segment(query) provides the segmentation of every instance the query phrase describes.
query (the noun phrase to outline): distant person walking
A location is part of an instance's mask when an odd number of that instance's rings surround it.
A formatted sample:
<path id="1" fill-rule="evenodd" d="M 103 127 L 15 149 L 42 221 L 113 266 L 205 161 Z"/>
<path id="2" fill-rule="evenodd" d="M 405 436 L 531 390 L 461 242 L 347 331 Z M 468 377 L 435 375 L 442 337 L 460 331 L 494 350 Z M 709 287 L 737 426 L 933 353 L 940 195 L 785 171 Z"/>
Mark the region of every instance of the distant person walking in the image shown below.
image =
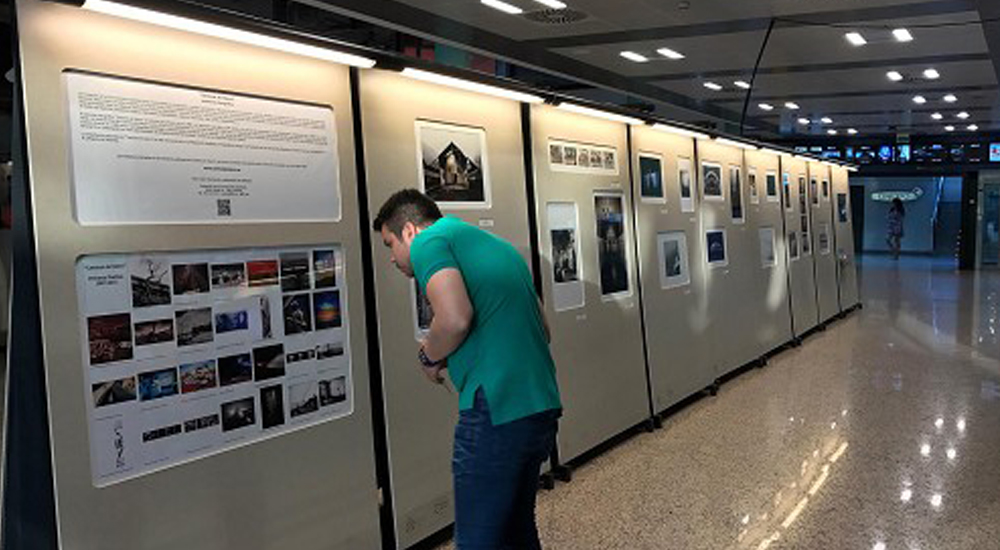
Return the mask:
<path id="1" fill-rule="evenodd" d="M 901 247 L 901 241 L 904 235 L 905 208 L 901 199 L 894 198 L 887 216 L 887 236 L 886 240 L 893 255 L 894 259 L 898 260 L 900 255 Z"/>
<path id="2" fill-rule="evenodd" d="M 541 465 L 554 447 L 561 406 L 549 344 L 549 331 L 527 264 L 511 244 L 455 217 L 443 217 L 435 202 L 417 190 L 409 189 L 395 193 L 382 207 L 373 224 L 391 254 L 391 261 L 406 277 L 415 277 L 434 313 L 427 336 L 421 344 L 417 357 L 426 376 L 434 383 L 443 384 L 445 369 L 459 393 L 459 419 L 455 432 L 452 462 L 455 512 L 455 540 L 458 550 L 540 550 L 534 511 Z"/>

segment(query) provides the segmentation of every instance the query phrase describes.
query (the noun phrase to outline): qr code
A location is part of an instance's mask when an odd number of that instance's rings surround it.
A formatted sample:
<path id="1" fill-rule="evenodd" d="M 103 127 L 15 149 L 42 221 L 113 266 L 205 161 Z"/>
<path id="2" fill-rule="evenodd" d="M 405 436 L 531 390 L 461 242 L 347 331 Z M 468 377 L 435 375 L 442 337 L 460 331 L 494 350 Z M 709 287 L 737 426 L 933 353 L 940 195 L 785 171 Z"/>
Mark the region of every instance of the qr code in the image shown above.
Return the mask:
<path id="1" fill-rule="evenodd" d="M 231 199 L 217 199 L 217 215 L 220 217 L 227 217 L 231 216 Z"/>

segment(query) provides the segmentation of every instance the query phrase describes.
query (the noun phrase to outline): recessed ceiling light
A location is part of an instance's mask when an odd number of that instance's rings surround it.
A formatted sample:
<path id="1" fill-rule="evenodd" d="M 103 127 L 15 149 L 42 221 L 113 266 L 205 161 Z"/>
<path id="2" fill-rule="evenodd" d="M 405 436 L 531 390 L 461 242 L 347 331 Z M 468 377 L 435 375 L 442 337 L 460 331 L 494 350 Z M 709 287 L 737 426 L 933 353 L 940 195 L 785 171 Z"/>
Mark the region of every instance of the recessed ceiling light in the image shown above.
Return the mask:
<path id="1" fill-rule="evenodd" d="M 913 99 L 914 103 L 921 104 L 925 104 L 927 101 L 925 97 L 920 95 L 918 95 L 913 97 Z"/>
<path id="2" fill-rule="evenodd" d="M 963 120 L 968 119 L 971 115 L 967 112 L 964 111 L 957 114 L 956 117 Z"/>
<path id="3" fill-rule="evenodd" d="M 759 108 L 765 111 L 770 111 L 774 109 L 775 108 L 771 105 L 766 103 L 759 103 Z"/>
<path id="4" fill-rule="evenodd" d="M 851 128 L 847 130 L 847 133 L 851 135 L 855 135 L 859 132 L 856 129 L 852 128 Z"/>
<path id="5" fill-rule="evenodd" d="M 500 0 L 480 0 L 482 4 L 508 14 L 516 15 L 524 13 L 522 9 L 518 7 Z"/>
<path id="6" fill-rule="evenodd" d="M 799 105 L 793 102 L 787 102 L 783 105 L 788 109 L 793 110 L 797 110 L 801 107 Z"/>
<path id="7" fill-rule="evenodd" d="M 955 126 L 949 125 L 944 128 L 947 132 L 951 132 L 955 131 Z"/>
<path id="8" fill-rule="evenodd" d="M 716 83 L 712 82 L 706 82 L 702 84 L 704 85 L 703 86 L 711 90 L 716 91 L 720 91 L 724 88 L 722 86 Z"/>
<path id="9" fill-rule="evenodd" d="M 940 73 L 936 69 L 931 68 L 924 70 L 923 74 L 924 78 L 930 80 L 934 80 L 940 78 Z"/>
<path id="10" fill-rule="evenodd" d="M 958 98 L 953 94 L 949 94 L 945 96 L 944 95 L 943 100 L 946 102 L 950 103 L 954 103 L 958 101 Z"/>
<path id="11" fill-rule="evenodd" d="M 837 135 L 838 133 L 838 131 L 834 129 L 830 129 L 826 131 L 828 135 Z"/>
<path id="12" fill-rule="evenodd" d="M 798 122 L 800 125 L 808 125 L 810 124 L 810 120 L 806 118 L 800 118 L 799 117 Z"/>
<path id="13" fill-rule="evenodd" d="M 903 79 L 903 75 L 898 72 L 900 71 L 890 71 L 885 74 L 886 78 L 894 82 L 898 82 Z"/>
<path id="14" fill-rule="evenodd" d="M 544 5 L 552 9 L 560 10 L 566 8 L 567 6 L 566 4 L 558 0 L 535 0 L 536 2 Z"/>
<path id="15" fill-rule="evenodd" d="M 823 117 L 821 120 L 822 123 L 827 124 L 832 124 L 833 122 L 833 120 L 829 117 Z"/>
<path id="16" fill-rule="evenodd" d="M 737 80 L 733 84 L 742 89 L 750 89 L 751 85 L 747 82 L 741 80 Z"/>
<path id="17" fill-rule="evenodd" d="M 978 131 L 979 129 L 978 125 L 974 124 L 972 124 L 967 127 L 967 129 L 970 131 Z"/>
<path id="18" fill-rule="evenodd" d="M 620 56 L 631 61 L 639 63 L 647 62 L 648 58 L 638 53 L 631 51 L 621 51 Z"/>
<path id="19" fill-rule="evenodd" d="M 862 46 L 867 44 L 867 40 L 858 32 L 850 32 L 845 34 L 845 38 L 854 46 Z"/>
<path id="20" fill-rule="evenodd" d="M 669 48 L 664 47 L 657 50 L 658 53 L 670 59 L 677 60 L 684 59 L 685 57 L 684 55 L 676 51 Z"/>
<path id="21" fill-rule="evenodd" d="M 913 36 L 907 29 L 903 28 L 899 28 L 892 31 L 894 38 L 899 42 L 909 42 L 914 40 Z"/>
<path id="22" fill-rule="evenodd" d="M 932 114 L 931 113 L 931 118 L 935 120 L 941 120 L 943 119 L 943 115 L 941 113 L 936 112 Z"/>

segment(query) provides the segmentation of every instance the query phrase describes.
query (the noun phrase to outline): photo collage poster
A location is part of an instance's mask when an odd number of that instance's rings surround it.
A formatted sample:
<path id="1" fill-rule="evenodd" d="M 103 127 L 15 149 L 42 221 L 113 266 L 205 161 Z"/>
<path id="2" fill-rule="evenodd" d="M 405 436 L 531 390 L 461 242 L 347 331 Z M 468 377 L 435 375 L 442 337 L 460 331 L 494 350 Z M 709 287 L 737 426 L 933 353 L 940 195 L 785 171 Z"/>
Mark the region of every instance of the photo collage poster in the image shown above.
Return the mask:
<path id="1" fill-rule="evenodd" d="M 686 235 L 684 231 L 671 231 L 657 234 L 657 244 L 660 261 L 660 274 L 661 288 L 665 290 L 689 285 L 691 280 Z"/>
<path id="2" fill-rule="evenodd" d="M 548 143 L 550 169 L 554 172 L 566 172 L 582 174 L 605 175 L 618 176 L 619 172 L 617 149 L 615 147 L 600 145 L 550 139 Z"/>
<path id="3" fill-rule="evenodd" d="M 552 300 L 555 311 L 560 312 L 580 308 L 585 305 L 585 288 L 581 262 L 580 243 L 578 229 L 578 210 L 575 202 L 548 202 L 546 206 L 546 222 L 548 227 L 550 240 L 550 259 L 552 267 L 553 287 Z"/>
<path id="4" fill-rule="evenodd" d="M 710 229 L 706 231 L 706 256 L 708 265 L 712 267 L 724 267 L 728 265 L 726 234 L 725 229 Z"/>
<path id="5" fill-rule="evenodd" d="M 439 204 L 442 209 L 489 209 L 491 205 L 491 188 L 485 129 L 481 128 L 421 120 L 415 122 L 416 129 L 418 178 L 420 189 Z"/>
<path id="6" fill-rule="evenodd" d="M 763 268 L 771 268 L 777 265 L 775 249 L 775 231 L 773 227 L 761 227 L 759 230 L 760 254 L 761 258 L 761 264 Z"/>
<path id="7" fill-rule="evenodd" d="M 87 256 L 77 261 L 77 274 L 83 366 L 94 486 L 104 486 L 353 413 L 353 397 L 343 251 L 339 244 L 307 247 Z"/>
<path id="8" fill-rule="evenodd" d="M 722 165 L 710 162 L 702 162 L 702 176 L 703 196 L 706 201 L 724 201 L 724 194 L 722 176 Z"/>
<path id="9" fill-rule="evenodd" d="M 798 180 L 800 225 L 799 229 L 800 239 L 801 255 L 805 256 L 811 254 L 811 247 L 809 217 L 809 209 L 808 207 L 809 199 L 805 176 L 799 176 Z"/>
<path id="10" fill-rule="evenodd" d="M 598 243 L 598 260 L 601 295 L 605 299 L 613 299 L 631 294 L 627 250 L 628 250 L 625 219 L 624 196 L 622 192 L 595 192 L 594 203 Z"/>
<path id="11" fill-rule="evenodd" d="M 678 157 L 678 177 L 680 196 L 680 201 L 681 211 L 687 213 L 694 212 L 695 210 L 693 191 L 693 173 L 692 162 L 690 158 Z"/>
<path id="12" fill-rule="evenodd" d="M 818 246 L 820 254 L 825 255 L 830 254 L 832 248 L 831 243 L 830 224 L 823 221 L 820 225 L 818 236 Z"/>
<path id="13" fill-rule="evenodd" d="M 777 173 L 772 171 L 766 172 L 766 196 L 768 202 L 780 202 L 780 198 L 778 190 Z"/>
<path id="14" fill-rule="evenodd" d="M 792 189 L 791 176 L 787 172 L 781 175 L 781 190 L 783 194 L 782 196 L 785 202 L 785 212 L 792 212 L 795 210 L 792 206 Z"/>
<path id="15" fill-rule="evenodd" d="M 415 337 L 418 342 L 422 342 L 430 331 L 430 327 L 434 317 L 434 313 L 429 300 L 426 295 L 422 290 L 416 278 L 413 278 L 412 292 L 413 314 L 413 320 L 415 328 Z"/>
<path id="16" fill-rule="evenodd" d="M 757 180 L 757 169 L 752 167 L 748 169 L 748 176 L 747 180 L 751 204 L 756 205 L 760 202 Z"/>
<path id="17" fill-rule="evenodd" d="M 662 156 L 650 153 L 639 153 L 640 185 L 640 194 L 642 202 L 651 203 L 657 203 L 661 204 L 666 203 L 665 182 Z"/>
<path id="18" fill-rule="evenodd" d="M 731 210 L 731 217 L 734 224 L 741 224 L 745 223 L 745 212 L 743 203 L 742 184 L 742 171 L 740 167 L 736 166 L 729 166 L 729 173 L 730 200 Z"/>

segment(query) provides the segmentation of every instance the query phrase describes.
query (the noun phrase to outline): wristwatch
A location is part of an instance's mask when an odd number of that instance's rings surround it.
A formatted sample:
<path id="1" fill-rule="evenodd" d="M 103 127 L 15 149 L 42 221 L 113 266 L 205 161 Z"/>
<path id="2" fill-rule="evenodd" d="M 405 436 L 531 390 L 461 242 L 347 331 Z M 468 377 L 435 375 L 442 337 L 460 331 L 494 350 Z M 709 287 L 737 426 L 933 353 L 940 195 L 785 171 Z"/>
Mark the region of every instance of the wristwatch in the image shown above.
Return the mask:
<path id="1" fill-rule="evenodd" d="M 423 347 L 421 347 L 418 352 L 418 358 L 421 363 L 424 367 L 430 368 L 435 367 L 441 364 L 443 360 L 436 361 L 432 361 L 427 355 Z"/>

